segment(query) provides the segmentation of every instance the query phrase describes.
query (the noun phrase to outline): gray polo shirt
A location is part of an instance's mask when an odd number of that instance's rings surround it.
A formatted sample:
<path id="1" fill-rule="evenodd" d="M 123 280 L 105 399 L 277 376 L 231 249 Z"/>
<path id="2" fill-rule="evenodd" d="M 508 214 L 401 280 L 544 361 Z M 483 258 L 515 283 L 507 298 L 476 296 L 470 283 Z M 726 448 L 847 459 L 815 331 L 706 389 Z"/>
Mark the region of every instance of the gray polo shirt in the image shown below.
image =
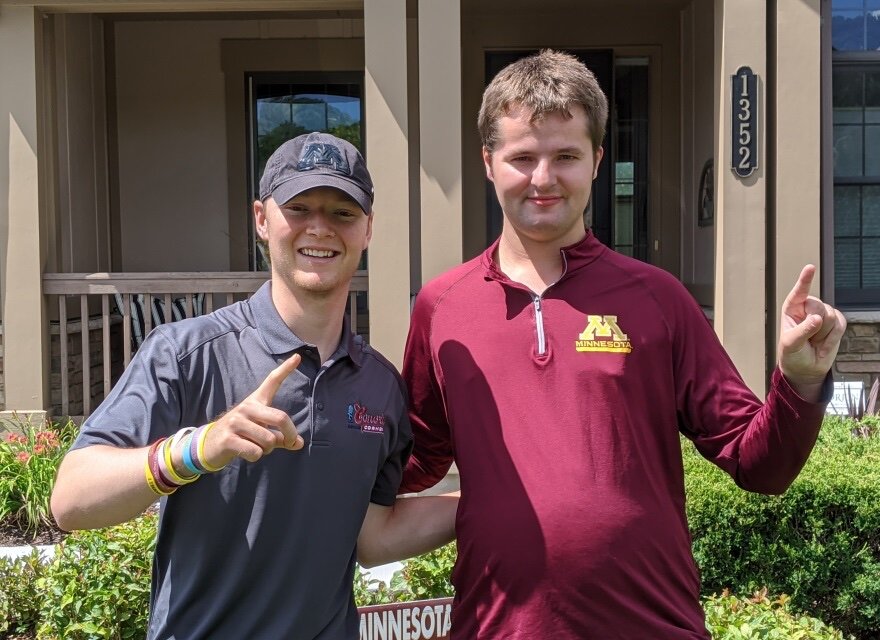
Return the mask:
<path id="1" fill-rule="evenodd" d="M 288 412 L 306 443 L 301 451 L 277 450 L 254 464 L 237 459 L 219 473 L 209 474 L 162 500 L 152 588 L 148 640 L 251 639 L 357 639 L 357 618 L 351 589 L 357 537 L 369 502 L 392 505 L 411 443 L 404 387 L 394 366 L 347 329 L 336 353 L 322 366 L 316 349 L 297 338 L 282 321 L 272 302 L 269 282 L 250 299 L 197 318 L 158 327 L 150 334 L 109 396 L 86 421 L 73 448 L 102 444 L 124 447 L 144 446 L 183 427 L 205 424 L 252 393 L 272 369 L 297 350 L 304 360 L 282 385 L 273 405 Z"/>

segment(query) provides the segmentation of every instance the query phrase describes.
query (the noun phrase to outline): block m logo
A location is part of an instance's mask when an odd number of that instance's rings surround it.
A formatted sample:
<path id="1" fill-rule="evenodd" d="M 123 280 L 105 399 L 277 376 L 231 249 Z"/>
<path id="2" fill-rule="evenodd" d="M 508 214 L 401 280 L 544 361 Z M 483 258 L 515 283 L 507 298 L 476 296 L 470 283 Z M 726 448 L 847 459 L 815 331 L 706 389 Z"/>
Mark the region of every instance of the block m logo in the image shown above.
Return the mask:
<path id="1" fill-rule="evenodd" d="M 306 171 L 313 170 L 319 165 L 327 167 L 346 175 L 351 175 L 351 169 L 345 157 L 335 145 L 323 143 L 310 143 L 304 149 L 297 165 L 297 171 Z"/>
<path id="2" fill-rule="evenodd" d="M 595 315 L 588 315 L 588 324 L 586 328 L 578 337 L 581 340 L 595 341 L 597 337 L 612 338 L 616 341 L 624 341 L 628 340 L 628 336 L 621 330 L 617 323 L 617 316 L 609 315 L 605 316 Z"/>
<path id="3" fill-rule="evenodd" d="M 633 350 L 628 335 L 622 331 L 617 321 L 617 316 L 611 315 L 587 315 L 588 323 L 584 331 L 579 334 L 575 344 L 577 352 L 598 352 L 629 353 Z"/>

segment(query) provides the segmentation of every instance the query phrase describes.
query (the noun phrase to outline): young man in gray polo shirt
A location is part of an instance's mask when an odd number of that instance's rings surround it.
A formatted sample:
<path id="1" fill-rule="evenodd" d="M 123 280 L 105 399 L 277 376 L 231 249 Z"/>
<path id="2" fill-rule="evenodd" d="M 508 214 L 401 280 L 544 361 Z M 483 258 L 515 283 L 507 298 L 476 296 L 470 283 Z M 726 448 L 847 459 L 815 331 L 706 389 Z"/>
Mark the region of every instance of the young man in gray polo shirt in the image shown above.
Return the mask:
<path id="1" fill-rule="evenodd" d="M 370 565 L 420 553 L 451 539 L 455 497 L 394 499 L 411 443 L 404 387 L 394 367 L 349 330 L 344 314 L 350 281 L 371 237 L 373 186 L 362 157 L 351 144 L 326 134 L 308 134 L 283 144 L 267 162 L 254 210 L 257 233 L 270 249 L 272 279 L 249 299 L 201 317 L 155 328 L 109 396 L 89 418 L 61 466 L 52 499 L 53 515 L 64 530 L 103 527 L 134 518 L 161 495 L 161 515 L 154 563 L 149 640 L 357 638 L 358 628 L 351 587 L 356 553 Z"/>

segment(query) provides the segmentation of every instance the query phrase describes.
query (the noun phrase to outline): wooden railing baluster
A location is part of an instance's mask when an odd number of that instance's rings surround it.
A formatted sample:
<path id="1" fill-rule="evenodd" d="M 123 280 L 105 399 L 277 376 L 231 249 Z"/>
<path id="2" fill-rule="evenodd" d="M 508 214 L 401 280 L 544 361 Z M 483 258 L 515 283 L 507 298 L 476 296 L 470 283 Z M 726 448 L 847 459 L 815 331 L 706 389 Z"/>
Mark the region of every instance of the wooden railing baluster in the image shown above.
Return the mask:
<path id="1" fill-rule="evenodd" d="M 67 341 L 68 337 L 67 324 L 66 296 L 62 295 L 58 296 L 59 306 L 60 344 L 60 370 L 61 400 L 62 412 L 69 415 L 69 386 L 68 371 L 69 367 Z"/>
<path id="2" fill-rule="evenodd" d="M 137 348 L 132 338 L 132 308 L 133 296 L 141 295 L 143 300 L 143 321 L 144 335 L 154 327 L 152 316 L 153 299 L 158 299 L 164 302 L 165 319 L 168 323 L 174 319 L 173 302 L 184 300 L 186 317 L 193 317 L 197 311 L 196 295 L 202 295 L 202 311 L 209 314 L 225 299 L 226 306 L 251 296 L 270 276 L 266 273 L 242 272 L 212 273 L 50 273 L 43 276 L 44 295 L 57 297 L 60 342 L 59 363 L 61 394 L 60 411 L 69 416 L 72 404 L 78 409 L 77 401 L 71 403 L 70 390 L 72 371 L 69 349 L 70 330 L 68 326 L 67 299 L 71 296 L 79 296 L 81 335 L 83 400 L 82 411 L 86 417 L 92 410 L 89 311 L 89 295 L 101 295 L 101 350 L 102 384 L 104 398 L 111 391 L 113 382 L 113 350 L 121 334 L 123 367 L 130 365 L 133 350 Z M 368 289 L 366 271 L 359 271 L 353 279 L 349 299 L 350 326 L 355 333 L 360 328 L 357 316 L 357 293 Z M 122 299 L 120 315 L 111 311 L 111 296 L 119 295 Z M 122 323 L 121 332 L 113 331 L 115 323 Z"/>
<path id="3" fill-rule="evenodd" d="M 101 294 L 102 306 L 102 357 L 103 391 L 104 397 L 108 396 L 111 386 L 110 332 L 109 302 L 107 294 Z"/>
<path id="4" fill-rule="evenodd" d="M 82 370 L 83 408 L 83 415 L 89 415 L 91 411 L 90 403 L 91 399 L 90 380 L 91 369 L 90 362 L 89 333 L 89 320 L 88 301 L 87 294 L 80 294 L 81 328 L 81 348 Z"/>

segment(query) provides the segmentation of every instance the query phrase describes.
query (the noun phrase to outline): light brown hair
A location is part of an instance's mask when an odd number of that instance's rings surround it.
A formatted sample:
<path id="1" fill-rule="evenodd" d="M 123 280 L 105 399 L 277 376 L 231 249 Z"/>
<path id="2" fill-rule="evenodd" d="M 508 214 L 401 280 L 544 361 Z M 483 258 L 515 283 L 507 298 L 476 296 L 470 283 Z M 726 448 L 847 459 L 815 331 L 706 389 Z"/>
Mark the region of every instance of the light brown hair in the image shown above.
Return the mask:
<path id="1" fill-rule="evenodd" d="M 485 90 L 478 118 L 478 127 L 484 147 L 491 153 L 498 142 L 498 121 L 520 106 L 531 113 L 530 121 L 535 122 L 552 113 L 560 113 L 571 119 L 571 105 L 581 105 L 586 113 L 588 132 L 595 152 L 601 145 L 604 137 L 608 111 L 608 101 L 595 76 L 586 66 L 575 57 L 566 53 L 545 49 L 538 53 L 512 63 L 499 72 Z"/>

